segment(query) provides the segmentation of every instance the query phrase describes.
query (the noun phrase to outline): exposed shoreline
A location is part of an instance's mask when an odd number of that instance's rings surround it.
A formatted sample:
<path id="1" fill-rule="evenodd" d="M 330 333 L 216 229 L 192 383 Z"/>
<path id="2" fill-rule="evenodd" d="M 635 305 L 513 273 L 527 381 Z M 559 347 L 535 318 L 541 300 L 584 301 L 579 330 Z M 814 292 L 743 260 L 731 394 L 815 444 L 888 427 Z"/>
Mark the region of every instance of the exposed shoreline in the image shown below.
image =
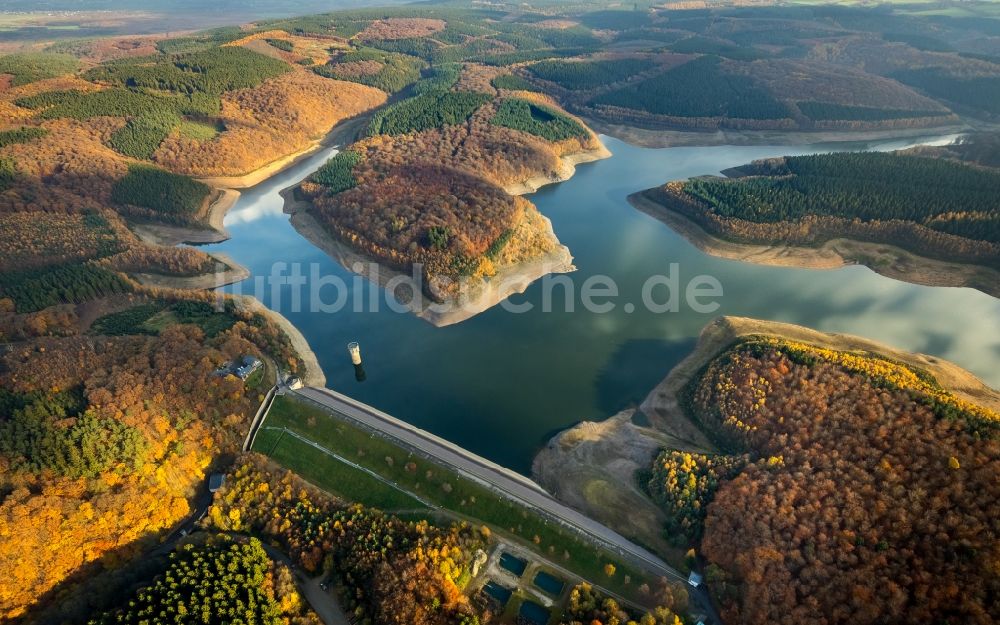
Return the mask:
<path id="1" fill-rule="evenodd" d="M 136 224 L 132 226 L 132 231 L 144 242 L 168 247 L 184 244 L 206 244 L 223 242 L 231 237 L 223 224 L 225 216 L 238 200 L 241 194 L 236 189 L 214 189 L 215 199 L 211 201 L 205 218 L 202 222 L 205 227 L 197 227 L 175 226 L 164 224 Z"/>
<path id="2" fill-rule="evenodd" d="M 217 189 L 246 189 L 257 185 L 306 159 L 322 149 L 352 140 L 351 133 L 356 133 L 361 125 L 367 122 L 373 112 L 382 107 L 380 106 L 353 117 L 343 119 L 335 125 L 321 137 L 311 141 L 302 149 L 279 158 L 259 168 L 242 175 L 228 176 L 212 176 L 196 178 L 201 182 Z"/>
<path id="3" fill-rule="evenodd" d="M 353 117 L 342 120 L 334 126 L 321 138 L 312 142 L 306 148 L 281 158 L 259 169 L 242 176 L 205 178 L 200 180 L 214 188 L 222 194 L 209 208 L 208 223 L 221 238 L 211 241 L 199 242 L 219 242 L 228 239 L 229 235 L 223 225 L 224 217 L 240 197 L 240 192 L 235 189 L 253 187 L 290 168 L 324 148 L 350 141 L 380 106 Z M 304 372 L 300 372 L 300 377 L 306 386 L 326 387 L 326 378 L 315 354 L 305 337 L 286 317 L 268 308 L 253 296 L 235 296 L 236 300 L 251 310 L 263 314 L 283 330 L 303 364 Z M 215 288 L 248 278 L 251 274 L 247 268 L 231 260 L 228 256 L 216 253 L 215 257 L 223 260 L 230 268 L 224 275 L 228 281 L 220 283 L 215 274 L 204 274 L 205 286 L 195 286 L 187 288 Z M 189 238 L 182 242 L 192 242 Z"/>
<path id="4" fill-rule="evenodd" d="M 541 214 L 548 233 L 556 244 L 554 249 L 541 257 L 499 269 L 497 273 L 458 297 L 441 302 L 433 302 L 422 293 L 405 305 L 411 313 L 439 328 L 459 323 L 488 310 L 513 295 L 523 293 L 531 283 L 547 275 L 575 271 L 570 250 L 559 242 L 549 219 Z M 396 283 L 407 274 L 379 264 L 373 259 L 359 253 L 326 231 L 310 214 L 311 203 L 294 197 L 299 184 L 295 184 L 279 192 L 285 201 L 284 211 L 291 216 L 291 222 L 296 231 L 345 268 L 383 287 Z M 555 176 L 536 176 L 503 189 L 510 195 L 522 195 L 532 193 L 542 186 L 569 180 L 575 173 L 577 165 L 611 157 L 611 153 L 600 141 L 598 148 L 571 153 L 560 157 L 560 168 Z"/>
<path id="5" fill-rule="evenodd" d="M 278 159 L 269 164 L 243 176 L 201 178 L 200 181 L 212 187 L 216 197 L 210 201 L 205 220 L 206 229 L 156 224 L 141 224 L 133 226 L 133 230 L 140 239 L 148 243 L 170 247 L 186 243 L 193 244 L 218 243 L 231 238 L 224 226 L 224 217 L 242 195 L 238 189 L 253 187 L 290 168 L 323 148 L 347 140 L 351 133 L 356 133 L 376 108 L 362 114 L 340 122 L 321 138 L 301 150 Z M 135 278 L 146 286 L 196 290 L 209 290 L 244 280 L 252 275 L 249 270 L 222 253 L 209 254 L 226 267 L 224 270 L 192 276 L 167 276 L 155 274 L 136 274 Z M 263 314 L 282 329 L 289 338 L 305 369 L 301 375 L 304 385 L 325 387 L 326 379 L 315 354 L 300 331 L 284 316 L 268 308 L 253 296 L 235 296 L 236 301 L 249 310 Z"/>
<path id="6" fill-rule="evenodd" d="M 201 177 L 195 179 L 216 189 L 243 189 L 250 188 L 265 181 L 273 176 L 307 158 L 323 148 L 323 139 L 317 139 L 310 142 L 307 147 L 278 159 L 246 174 L 234 176 L 223 176 Z"/>
<path id="7" fill-rule="evenodd" d="M 600 141 L 598 148 L 571 153 L 560 157 L 560 166 L 555 176 L 540 175 L 531 177 L 521 182 L 508 185 L 504 188 L 505 192 L 513 196 L 530 194 L 547 185 L 563 182 L 570 179 L 575 173 L 577 165 L 596 161 L 611 157 L 612 153 Z"/>
<path id="8" fill-rule="evenodd" d="M 806 145 L 822 143 L 869 141 L 899 139 L 945 134 L 959 134 L 975 130 L 973 126 L 964 122 L 914 128 L 840 130 L 756 130 L 718 129 L 712 130 L 650 129 L 607 122 L 591 117 L 582 117 L 586 124 L 598 133 L 610 136 L 635 146 L 647 148 L 698 147 L 727 145 L 740 146 L 763 145 Z"/>
<path id="9" fill-rule="evenodd" d="M 322 148 L 350 141 L 377 108 L 339 123 L 324 136 L 298 152 L 288 155 L 243 176 L 201 178 L 220 194 L 208 208 L 207 229 L 144 225 L 134 228 L 143 240 L 162 245 L 220 242 L 230 238 L 223 225 L 224 217 L 240 198 L 239 188 L 254 186 L 293 166 Z M 460 322 L 488 309 L 512 295 L 523 292 L 530 283 L 550 273 L 563 273 L 575 270 L 569 250 L 559 244 L 554 251 L 541 259 L 501 270 L 463 306 L 455 310 L 436 311 L 429 307 L 412 311 L 437 327 Z M 716 239 L 684 218 L 695 231 L 685 232 L 682 222 L 668 224 L 709 254 L 729 246 L 731 257 L 720 252 L 716 255 L 758 263 L 832 268 L 850 264 L 838 249 L 788 248 L 783 252 L 771 253 L 766 263 L 754 251 L 738 250 L 741 246 Z M 371 262 L 329 235 L 304 210 L 310 204 L 295 201 L 292 194 L 297 184 L 280 191 L 286 202 L 285 211 L 292 215 L 291 222 L 298 232 L 348 269 L 360 261 L 365 267 Z M 599 148 L 568 154 L 560 158 L 562 167 L 557 177 L 537 176 L 506 189 L 512 196 L 532 193 L 541 187 L 570 179 L 577 165 L 610 157 L 610 152 L 602 143 Z M 283 316 L 268 309 L 254 299 L 259 310 L 284 329 L 306 366 L 305 384 L 323 386 L 326 381 L 314 353 L 301 333 Z M 230 268 L 222 273 L 182 278 L 183 285 L 161 284 L 159 276 L 145 276 L 153 285 L 195 289 L 210 289 L 244 279 L 251 274 L 246 268 L 223 256 L 219 259 Z M 706 139 L 710 133 L 680 132 L 694 145 L 712 145 Z M 646 199 L 647 207 L 638 206 L 631 195 L 629 201 L 640 210 L 655 206 L 654 216 L 662 219 L 662 213 L 673 213 Z M 940 129 L 914 129 L 913 134 L 887 130 L 890 137 L 916 136 Z M 360 273 L 384 285 L 394 275 L 370 276 Z M 705 241 L 717 246 L 710 249 L 701 246 Z M 760 245 L 761 250 L 781 250 Z M 550 231 L 552 222 L 545 218 Z M 812 265 L 802 264 L 811 258 Z M 950 282 L 936 285 L 952 286 Z"/>
<path id="10" fill-rule="evenodd" d="M 253 187 L 294 166 L 324 148 L 351 140 L 351 133 L 357 133 L 361 125 L 366 123 L 374 109 L 338 123 L 322 137 L 314 140 L 301 150 L 288 154 L 244 175 L 195 178 L 212 188 L 215 196 L 208 207 L 206 217 L 202 222 L 205 227 L 189 227 L 160 224 L 134 224 L 132 230 L 144 241 L 155 245 L 172 246 L 183 244 L 205 244 L 218 243 L 228 240 L 230 236 L 224 225 L 224 217 L 241 196 L 240 190 Z"/>
<path id="11" fill-rule="evenodd" d="M 706 365 L 743 336 L 766 335 L 842 351 L 862 351 L 876 354 L 929 372 L 943 388 L 959 397 L 1000 412 L 1000 392 L 989 387 L 971 373 L 951 362 L 932 356 L 897 349 L 863 337 L 837 333 L 827 333 L 792 324 L 739 317 L 719 317 L 704 327 L 693 351 L 667 373 L 666 377 L 652 389 L 638 410 L 651 423 L 648 427 L 634 424 L 634 410 L 627 410 L 600 422 L 582 422 L 553 436 L 533 460 L 532 476 L 551 493 L 565 503 L 621 532 L 631 532 L 651 546 L 662 531 L 662 524 L 657 527 L 652 522 L 663 514 L 649 497 L 623 485 L 634 485 L 636 469 L 647 470 L 657 451 L 662 448 L 704 453 L 718 453 L 717 449 L 680 406 L 680 393 Z M 611 502 L 628 505 L 629 515 L 624 519 L 614 513 L 618 510 Z"/>
<path id="12" fill-rule="evenodd" d="M 326 378 L 315 354 L 312 350 L 304 336 L 286 317 L 268 308 L 253 296 L 243 295 L 241 296 L 234 296 L 237 306 L 249 311 L 259 313 L 268 318 L 282 329 L 288 337 L 294 349 L 302 361 L 305 371 L 298 374 L 305 386 L 326 387 Z"/>
<path id="13" fill-rule="evenodd" d="M 439 303 L 432 302 L 422 292 L 419 298 L 403 304 L 409 312 L 437 327 L 443 327 L 464 321 L 498 304 L 512 295 L 521 293 L 535 280 L 552 273 L 567 273 L 575 270 L 570 252 L 566 246 L 560 244 L 551 252 L 540 258 L 498 270 L 496 275 L 484 281 L 482 285 L 459 301 L 452 300 Z M 286 201 L 285 212 L 291 214 L 291 223 L 297 232 L 345 268 L 384 288 L 398 284 L 400 278 L 410 278 L 409 274 L 392 269 L 360 254 L 326 231 L 308 211 L 311 203 L 294 199 L 295 185 L 280 192 Z M 554 238 L 551 222 L 547 217 L 541 216 L 547 225 L 548 231 Z"/>
<path id="14" fill-rule="evenodd" d="M 863 265 L 875 272 L 893 279 L 926 286 L 974 288 L 994 297 L 1000 297 L 1000 272 L 985 266 L 939 260 L 920 256 L 891 244 L 875 243 L 843 238 L 831 239 L 815 247 L 777 243 L 771 244 L 746 244 L 729 241 L 715 236 L 687 217 L 665 205 L 646 196 L 644 190 L 629 195 L 628 200 L 635 208 L 663 222 L 702 251 L 713 256 L 761 265 L 793 267 L 815 269 L 836 269 L 851 265 Z"/>
<path id="15" fill-rule="evenodd" d="M 876 341 L 855 335 L 822 332 L 794 324 L 741 317 L 720 317 L 705 326 L 692 353 L 670 371 L 666 378 L 652 390 L 639 408 L 658 429 L 669 434 L 675 431 L 686 432 L 676 426 L 683 421 L 699 432 L 679 406 L 679 392 L 707 364 L 741 337 L 751 335 L 766 335 L 840 351 L 861 351 L 873 353 L 929 372 L 943 388 L 959 397 L 995 410 L 1000 410 L 1000 392 L 989 387 L 970 372 L 949 361 L 933 356 L 898 349 Z"/>
<path id="16" fill-rule="evenodd" d="M 670 562 L 681 562 L 683 553 L 664 539 L 663 530 L 667 520 L 666 515 L 639 486 L 636 477 L 637 471 L 648 471 L 657 453 L 663 448 L 681 448 L 693 451 L 706 451 L 700 448 L 688 446 L 668 434 L 634 422 L 635 409 L 627 409 L 602 421 L 581 422 L 556 434 L 533 458 L 531 477 L 558 500 L 658 553 Z"/>
<path id="17" fill-rule="evenodd" d="M 139 273 L 133 274 L 134 278 L 145 286 L 161 288 L 197 290 L 210 290 L 245 280 L 252 274 L 247 268 L 237 263 L 224 253 L 218 252 L 208 255 L 216 261 L 216 271 L 189 276 L 175 276 L 151 273 Z"/>

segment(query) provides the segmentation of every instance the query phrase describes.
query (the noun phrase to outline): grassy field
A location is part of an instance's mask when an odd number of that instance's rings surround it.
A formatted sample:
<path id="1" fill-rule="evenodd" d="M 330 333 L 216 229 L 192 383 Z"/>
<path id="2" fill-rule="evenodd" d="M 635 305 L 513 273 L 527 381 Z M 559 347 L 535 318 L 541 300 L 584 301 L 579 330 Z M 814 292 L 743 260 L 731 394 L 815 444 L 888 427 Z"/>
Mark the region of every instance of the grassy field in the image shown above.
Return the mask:
<path id="1" fill-rule="evenodd" d="M 398 497 L 411 493 L 467 519 L 488 525 L 518 539 L 530 548 L 584 578 L 640 603 L 645 599 L 638 595 L 637 588 L 647 579 L 615 556 L 582 539 L 575 533 L 550 523 L 533 512 L 442 466 L 411 453 L 392 442 L 320 410 L 284 396 L 278 396 L 275 401 L 262 428 L 253 449 L 266 454 L 319 486 L 352 500 L 389 510 L 419 508 L 422 504 L 411 498 L 408 503 Z M 290 436 L 277 437 L 281 428 L 300 434 L 345 459 L 376 473 L 398 487 L 396 491 L 386 484 Z M 604 565 L 613 563 L 618 571 L 611 578 L 604 573 Z"/>
<path id="2" fill-rule="evenodd" d="M 280 430 L 265 429 L 260 431 L 255 441 L 254 450 L 265 453 L 284 466 L 305 477 L 318 486 L 348 500 L 361 502 L 387 511 L 424 509 L 425 505 L 408 494 L 381 481 L 367 473 L 289 435 Z"/>

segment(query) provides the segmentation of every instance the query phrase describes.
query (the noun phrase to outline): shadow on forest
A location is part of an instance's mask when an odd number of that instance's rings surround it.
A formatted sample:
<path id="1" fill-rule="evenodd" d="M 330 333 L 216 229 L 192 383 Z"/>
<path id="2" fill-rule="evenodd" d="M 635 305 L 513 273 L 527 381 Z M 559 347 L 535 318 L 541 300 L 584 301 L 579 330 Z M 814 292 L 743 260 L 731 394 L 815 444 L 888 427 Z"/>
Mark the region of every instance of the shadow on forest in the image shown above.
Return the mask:
<path id="1" fill-rule="evenodd" d="M 136 542 L 107 552 L 99 558 L 80 567 L 48 591 L 39 595 L 35 603 L 27 607 L 26 613 L 10 622 L 38 625 L 64 625 L 68 623 L 84 623 L 99 613 L 121 605 L 121 601 L 165 569 L 170 553 L 185 537 L 176 533 L 191 522 L 193 513 L 207 509 L 213 498 L 206 481 L 197 485 L 197 491 L 189 501 L 193 512 L 172 527 L 145 535 Z M 224 453 L 214 458 L 206 473 L 225 472 L 236 459 L 232 453 Z"/>
<path id="2" fill-rule="evenodd" d="M 142 553 L 129 555 L 135 548 L 134 544 L 107 552 L 100 558 L 82 566 L 47 592 L 40 595 L 21 617 L 12 619 L 11 623 L 32 623 L 38 625 L 59 625 L 67 623 L 84 623 L 97 613 L 113 607 L 142 583 L 146 582 L 165 567 L 170 550 L 160 551 L 155 545 L 170 532 L 164 531 L 149 537 L 151 548 Z"/>

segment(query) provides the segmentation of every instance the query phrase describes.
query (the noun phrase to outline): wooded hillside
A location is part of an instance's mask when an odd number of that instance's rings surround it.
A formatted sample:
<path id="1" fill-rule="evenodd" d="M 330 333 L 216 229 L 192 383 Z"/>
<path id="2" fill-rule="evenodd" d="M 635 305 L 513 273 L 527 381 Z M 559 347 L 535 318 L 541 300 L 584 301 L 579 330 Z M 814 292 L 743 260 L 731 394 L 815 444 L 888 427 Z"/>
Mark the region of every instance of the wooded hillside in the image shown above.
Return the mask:
<path id="1" fill-rule="evenodd" d="M 287 568 L 271 561 L 258 539 L 236 542 L 225 534 L 202 541 L 184 544 L 171 554 L 166 567 L 115 609 L 111 609 L 89 620 L 87 625 L 164 625 L 185 621 L 191 618 L 215 618 L 252 625 L 277 625 L 281 623 L 320 624 L 320 620 L 312 611 L 304 607 L 295 587 L 291 572 Z"/>
<path id="2" fill-rule="evenodd" d="M 22 340 L 0 358 L 0 463 L 2 471 L 0 515 L 0 572 L 6 581 L 0 592 L 0 612 L 8 619 L 49 605 L 36 605 L 40 598 L 50 603 L 56 598 L 49 591 L 64 590 L 85 570 L 89 577 L 140 554 L 190 512 L 189 498 L 200 487 L 216 455 L 239 448 L 247 418 L 259 403 L 261 391 L 246 388 L 238 378 L 212 375 L 223 361 L 265 351 L 282 361 L 292 356 L 284 335 L 263 318 L 231 311 L 229 328 L 209 338 L 198 324 L 178 314 L 179 322 L 151 335 L 81 336 L 75 315 L 67 312 L 62 319 L 51 309 L 27 330 L 64 336 Z M 6 311 L 0 317 L 5 338 L 22 323 L 22 317 Z"/>
<path id="3" fill-rule="evenodd" d="M 996 568 L 1000 560 L 994 536 L 999 527 L 993 503 L 998 495 L 995 474 L 1000 467 L 1000 415 L 945 392 L 929 374 L 871 354 L 840 352 L 769 337 L 744 339 L 714 359 L 690 385 L 684 402 L 689 415 L 730 455 L 711 458 L 664 454 L 654 464 L 652 490 L 693 539 L 703 530 L 700 549 L 709 563 L 709 583 L 720 593 L 729 623 L 861 623 L 992 622 L 998 617 Z"/>
<path id="4" fill-rule="evenodd" d="M 686 217 L 711 234 L 738 243 L 773 245 L 817 246 L 836 238 L 894 245 L 919 256 L 996 268 L 1000 262 L 1000 203 L 997 199 L 1000 188 L 1000 173 L 977 162 L 991 162 L 988 147 L 994 141 L 989 135 L 947 148 L 923 148 L 891 153 L 843 153 L 769 159 L 729 170 L 733 178 L 703 177 L 669 183 L 639 194 L 665 208 Z"/>

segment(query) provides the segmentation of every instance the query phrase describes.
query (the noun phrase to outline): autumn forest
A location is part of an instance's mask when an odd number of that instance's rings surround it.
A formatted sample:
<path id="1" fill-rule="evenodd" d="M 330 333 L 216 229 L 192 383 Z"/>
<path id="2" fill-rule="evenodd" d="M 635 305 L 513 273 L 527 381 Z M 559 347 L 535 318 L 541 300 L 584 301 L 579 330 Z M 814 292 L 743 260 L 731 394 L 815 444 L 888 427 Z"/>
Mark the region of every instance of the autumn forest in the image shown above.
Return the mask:
<path id="1" fill-rule="evenodd" d="M 610 175 L 636 205 L 703 249 L 745 245 L 807 254 L 850 243 L 867 255 L 838 258 L 920 284 L 970 286 L 995 296 L 1000 266 L 1000 17 L 987 3 L 942 0 L 931 7 L 727 1 L 470 3 L 443 0 L 407 6 L 353 8 L 306 16 L 287 6 L 171 30 L 156 9 L 4 12 L 0 21 L 0 622 L 26 624 L 497 625 L 988 624 L 1000 621 L 1000 404 L 993 389 L 958 385 L 943 364 L 761 330 L 712 345 L 665 319 L 652 335 L 638 322 L 620 345 L 613 321 L 588 323 L 570 353 L 546 354 L 539 365 L 585 379 L 603 410 L 651 379 L 668 360 L 685 376 L 667 416 L 651 414 L 649 429 L 664 429 L 646 456 L 623 445 L 591 460 L 605 487 L 627 491 L 653 511 L 655 541 L 636 539 L 627 508 L 602 498 L 623 523 L 605 529 L 569 500 L 573 523 L 531 504 L 532 478 L 485 462 L 530 494 L 520 496 L 379 431 L 318 421 L 317 409 L 286 415 L 294 389 L 323 386 L 330 345 L 311 347 L 289 319 L 225 288 L 255 275 L 215 247 L 229 238 L 227 212 L 277 174 L 310 164 L 267 208 L 301 244 L 421 275 L 426 296 L 441 304 L 497 289 L 503 279 L 575 271 L 569 242 L 598 227 L 576 203 L 565 231 L 536 190 L 572 178 L 576 165 L 613 157 L 608 148 L 797 145 L 963 133 L 958 141 L 887 152 L 853 151 L 769 158 L 688 180 L 664 170 L 656 188 L 639 191 L 628 176 Z M 466 428 L 516 427 L 536 413 L 508 415 L 498 425 L 480 414 L 511 372 L 479 353 L 483 379 L 474 402 L 442 390 Z M 497 310 L 468 325 L 495 351 L 528 348 L 500 333 Z M 386 322 L 377 338 L 426 355 L 435 349 L 423 326 L 411 336 Z M 601 210 L 627 209 L 644 236 L 667 230 L 608 193 Z M 603 243 L 623 256 L 639 256 L 634 240 L 608 232 Z M 593 377 L 580 363 L 590 348 L 607 361 Z M 931 263 L 933 280 L 906 275 L 919 263 Z M 557 414 L 562 429 L 594 415 Z M 587 316 L 535 328 L 548 335 Z M 455 328 L 433 336 L 462 343 Z M 548 443 L 526 436 L 531 455 Z"/>

